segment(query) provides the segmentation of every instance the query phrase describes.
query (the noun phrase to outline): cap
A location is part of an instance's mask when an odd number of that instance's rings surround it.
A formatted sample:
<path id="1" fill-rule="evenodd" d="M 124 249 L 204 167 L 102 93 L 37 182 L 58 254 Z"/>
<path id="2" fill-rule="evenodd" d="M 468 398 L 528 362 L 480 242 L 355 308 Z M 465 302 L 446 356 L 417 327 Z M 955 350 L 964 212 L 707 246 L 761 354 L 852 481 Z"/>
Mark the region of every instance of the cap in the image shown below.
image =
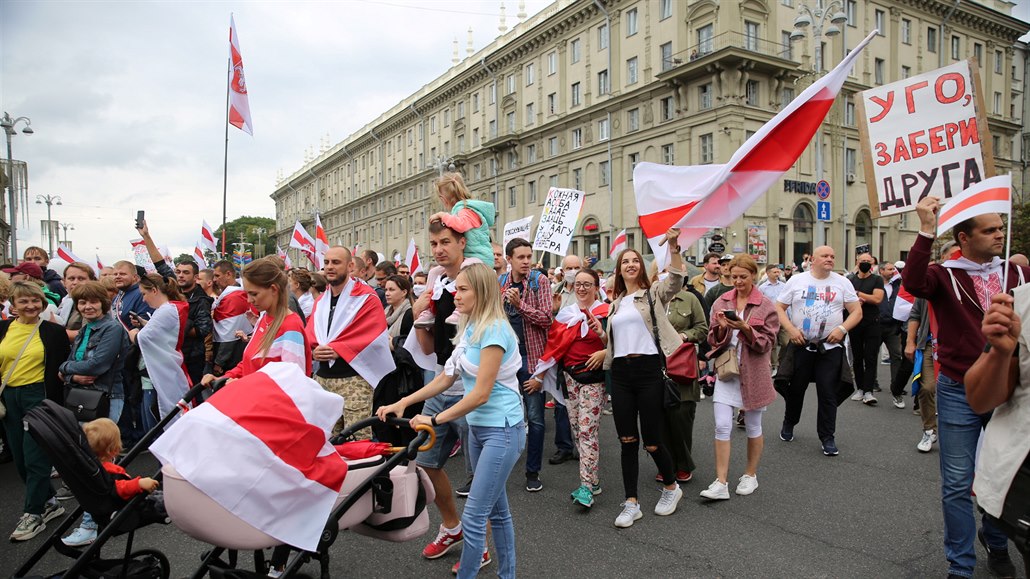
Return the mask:
<path id="1" fill-rule="evenodd" d="M 731 254 L 723 254 L 725 255 L 720 256 L 718 260 L 721 263 L 725 261 L 729 261 L 733 259 L 735 257 Z"/>
<path id="2" fill-rule="evenodd" d="M 23 274 L 36 279 L 42 280 L 44 275 L 40 266 L 33 262 L 24 262 L 12 268 L 7 268 L 3 270 L 4 273 L 13 274 Z"/>
<path id="3" fill-rule="evenodd" d="M 898 261 L 894 263 L 894 264 L 897 269 L 900 270 L 904 269 L 905 265 L 905 261 Z"/>

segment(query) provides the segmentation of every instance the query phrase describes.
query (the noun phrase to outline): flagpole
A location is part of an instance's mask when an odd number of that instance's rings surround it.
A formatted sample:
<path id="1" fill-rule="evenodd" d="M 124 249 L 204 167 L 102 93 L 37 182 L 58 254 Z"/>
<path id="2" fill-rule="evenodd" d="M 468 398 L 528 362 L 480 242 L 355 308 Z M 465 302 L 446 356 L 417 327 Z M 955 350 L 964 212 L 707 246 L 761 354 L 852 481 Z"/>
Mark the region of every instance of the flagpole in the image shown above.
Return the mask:
<path id="1" fill-rule="evenodd" d="M 232 58 L 230 54 L 227 65 L 226 86 L 227 84 L 226 95 L 225 132 L 225 139 L 223 163 L 223 209 L 222 232 L 222 242 L 221 249 L 223 256 L 223 260 L 226 250 L 226 233 L 227 211 L 227 161 L 229 137 L 230 96 L 230 90 L 232 74 Z"/>
<path id="2" fill-rule="evenodd" d="M 1011 236 L 1013 213 L 1011 198 L 1011 184 L 1009 191 L 1010 191 L 1009 212 L 1007 222 L 1006 244 L 1005 255 L 1005 260 L 1003 264 L 1003 277 L 1002 292 L 1008 292 L 1008 277 L 1010 266 L 1009 262 L 1011 249 Z"/>

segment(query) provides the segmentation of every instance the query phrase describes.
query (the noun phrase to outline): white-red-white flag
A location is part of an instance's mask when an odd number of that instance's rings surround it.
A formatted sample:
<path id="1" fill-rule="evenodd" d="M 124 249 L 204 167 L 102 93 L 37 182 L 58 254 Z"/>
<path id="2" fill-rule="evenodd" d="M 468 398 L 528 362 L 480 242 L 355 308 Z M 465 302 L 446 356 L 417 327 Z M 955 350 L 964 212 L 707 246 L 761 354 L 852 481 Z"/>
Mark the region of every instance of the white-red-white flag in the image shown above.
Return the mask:
<path id="1" fill-rule="evenodd" d="M 736 220 L 792 166 L 809 144 L 832 105 L 859 54 L 878 32 L 874 30 L 831 71 L 817 80 L 742 145 L 725 165 L 671 166 L 642 162 L 634 170 L 633 179 L 640 225 L 659 263 L 668 263 L 668 247 L 658 245 L 670 227 L 680 227 L 679 246 L 686 247 L 702 237 L 712 229 L 728 226 Z"/>
<path id="2" fill-rule="evenodd" d="M 315 254 L 316 250 L 314 240 L 298 220 L 295 223 L 295 227 L 290 242 L 289 246 L 300 250 L 318 270 L 318 265 Z"/>
<path id="3" fill-rule="evenodd" d="M 206 269 L 208 266 L 201 246 L 203 243 L 202 241 L 195 246 L 192 256 L 194 260 L 197 264 L 200 269 Z"/>
<path id="4" fill-rule="evenodd" d="M 421 270 L 421 262 L 415 242 L 414 238 L 411 238 L 406 252 L 405 263 L 408 267 L 410 275 L 414 275 L 415 272 Z"/>
<path id="5" fill-rule="evenodd" d="M 238 339 L 235 332 L 240 331 L 249 335 L 255 328 L 246 315 L 254 310 L 248 300 L 246 292 L 240 286 L 229 286 L 222 291 L 212 304 L 211 313 L 213 324 L 213 341 L 217 343 L 232 342 Z"/>
<path id="6" fill-rule="evenodd" d="M 624 228 L 613 240 L 610 252 L 610 258 L 615 259 L 617 255 L 628 247 L 628 239 L 626 230 Z"/>
<path id="7" fill-rule="evenodd" d="M 327 235 L 321 223 L 319 214 L 315 213 L 315 236 L 314 240 L 315 254 L 315 269 L 321 269 L 323 265 L 324 257 L 329 248 L 329 244 Z"/>
<path id="8" fill-rule="evenodd" d="M 230 99 L 229 123 L 253 136 L 253 129 L 243 65 L 238 36 L 232 15 L 230 21 L 230 42 L 231 62 Z"/>
<path id="9" fill-rule="evenodd" d="M 205 248 L 213 252 L 217 251 L 216 239 L 215 236 L 214 231 L 209 224 L 208 225 L 205 219 L 202 223 L 200 242 L 202 248 Z"/>
<path id="10" fill-rule="evenodd" d="M 292 267 L 292 262 L 287 253 L 277 244 L 277 253 L 278 257 L 284 261 L 285 265 L 285 269 L 290 270 Z"/>
<path id="11" fill-rule="evenodd" d="M 63 244 L 59 244 L 56 253 L 58 257 L 68 263 L 79 262 L 84 262 L 79 257 L 75 255 L 72 251 Z"/>
<path id="12" fill-rule="evenodd" d="M 940 210 L 938 218 L 938 235 L 945 233 L 963 221 L 989 213 L 1010 214 L 1012 205 L 1011 196 L 1011 175 L 999 175 L 982 181 L 971 186 L 946 202 Z"/>
<path id="13" fill-rule="evenodd" d="M 104 269 L 104 266 L 98 254 L 96 254 L 96 270 L 99 277 L 100 272 Z"/>
<path id="14" fill-rule="evenodd" d="M 174 263 L 172 258 L 170 249 L 168 245 L 163 245 L 158 248 L 165 262 L 170 266 Z"/>
<path id="15" fill-rule="evenodd" d="M 342 486 L 348 466 L 328 441 L 332 429 L 343 411 L 343 399 L 338 395 L 324 390 L 295 364 L 273 361 L 254 373 L 234 381 L 212 395 L 202 404 L 187 413 L 151 446 L 151 451 L 165 465 L 172 465 L 186 480 L 235 516 L 284 543 L 309 551 L 314 551 Z"/>
<path id="16" fill-rule="evenodd" d="M 184 363 L 182 344 L 188 320 L 189 305 L 182 301 L 170 301 L 155 310 L 150 319 L 137 335 L 137 341 L 145 361 L 149 377 L 157 394 L 159 414 L 163 418 L 175 408 L 177 403 L 192 385 Z"/>

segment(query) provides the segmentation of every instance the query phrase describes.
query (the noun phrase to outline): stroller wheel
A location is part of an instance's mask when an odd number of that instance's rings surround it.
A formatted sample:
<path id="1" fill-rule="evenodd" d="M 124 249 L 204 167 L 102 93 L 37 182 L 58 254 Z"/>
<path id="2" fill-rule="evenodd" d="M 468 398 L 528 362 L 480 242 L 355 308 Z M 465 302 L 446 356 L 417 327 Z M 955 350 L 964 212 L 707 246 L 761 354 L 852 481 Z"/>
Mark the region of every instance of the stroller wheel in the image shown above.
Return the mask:
<path id="1" fill-rule="evenodd" d="M 160 579 L 170 579 L 170 563 L 167 557 L 160 551 L 152 549 L 143 549 L 132 552 L 128 559 L 137 559 L 152 558 L 159 568 L 160 575 Z"/>

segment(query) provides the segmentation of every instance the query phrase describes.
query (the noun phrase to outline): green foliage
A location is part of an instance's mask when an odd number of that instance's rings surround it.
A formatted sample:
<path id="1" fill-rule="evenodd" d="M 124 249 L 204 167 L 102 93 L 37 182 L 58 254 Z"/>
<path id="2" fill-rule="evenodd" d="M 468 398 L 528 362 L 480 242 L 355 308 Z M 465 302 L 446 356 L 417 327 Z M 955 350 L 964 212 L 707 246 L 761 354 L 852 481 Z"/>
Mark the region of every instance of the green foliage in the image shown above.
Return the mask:
<path id="1" fill-rule="evenodd" d="M 1017 254 L 1030 255 L 1030 203 L 1013 204 L 1011 254 Z"/>
<path id="2" fill-rule="evenodd" d="M 173 259 L 173 263 L 177 265 L 183 263 L 193 262 L 194 260 L 191 254 L 183 253 Z"/>
<path id="3" fill-rule="evenodd" d="M 253 244 L 247 248 L 252 250 L 255 258 L 275 253 L 275 244 L 271 236 L 275 229 L 275 220 L 270 218 L 247 216 L 243 216 L 226 223 L 226 252 L 231 257 L 234 243 L 240 242 L 242 233 L 244 243 Z M 215 231 L 216 245 L 221 249 L 222 228 L 219 226 Z M 260 228 L 265 231 L 259 234 Z M 260 237 L 260 247 L 258 247 Z"/>

